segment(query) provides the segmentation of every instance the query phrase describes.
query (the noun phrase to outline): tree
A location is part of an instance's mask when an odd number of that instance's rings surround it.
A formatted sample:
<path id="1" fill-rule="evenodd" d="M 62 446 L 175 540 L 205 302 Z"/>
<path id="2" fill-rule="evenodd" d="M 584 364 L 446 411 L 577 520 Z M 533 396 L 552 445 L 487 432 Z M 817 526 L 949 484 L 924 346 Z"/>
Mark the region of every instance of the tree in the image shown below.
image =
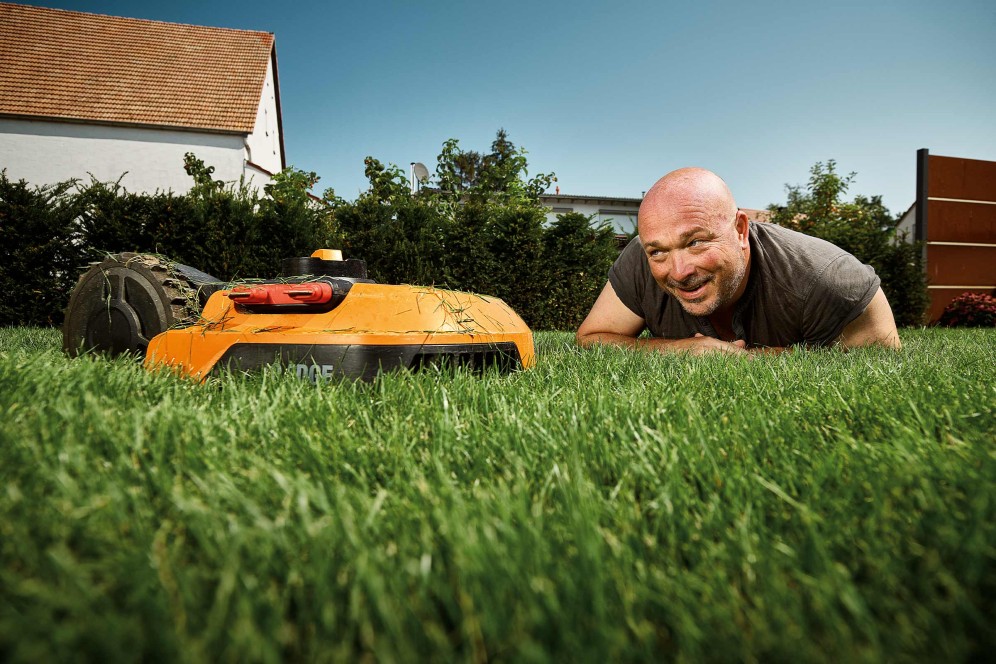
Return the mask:
<path id="1" fill-rule="evenodd" d="M 436 177 L 439 192 L 472 203 L 492 202 L 504 205 L 519 203 L 538 203 L 538 198 L 556 179 L 555 174 L 540 174 L 528 179 L 528 168 L 525 150 L 515 146 L 509 139 L 504 129 L 499 129 L 491 146 L 491 152 L 485 155 L 474 151 L 461 151 L 457 139 L 447 139 L 437 160 Z"/>
<path id="2" fill-rule="evenodd" d="M 432 185 L 412 194 L 403 171 L 368 156 L 365 163 L 369 188 L 351 203 L 327 193 L 326 198 L 332 202 L 336 224 L 342 231 L 349 256 L 366 260 L 371 277 L 382 282 L 434 285 L 501 297 L 535 328 L 573 327 L 593 303 L 597 293 L 588 282 L 594 273 L 600 283 L 617 253 L 611 231 L 592 230 L 589 219 L 582 216 L 547 227 L 546 210 L 538 198 L 555 179 L 553 173 L 528 177 L 526 151 L 514 146 L 504 130 L 499 130 L 488 154 L 462 150 L 455 138 L 445 142 L 437 159 L 436 178 Z"/>
<path id="3" fill-rule="evenodd" d="M 835 160 L 818 162 L 810 169 L 810 177 L 806 187 L 787 185 L 787 202 L 784 206 L 769 205 L 768 209 L 772 214 L 770 221 L 831 242 L 852 254 L 864 263 L 871 265 L 882 280 L 882 288 L 889 300 L 898 326 L 921 325 L 928 301 L 921 247 L 896 231 L 900 218 L 893 215 L 883 204 L 880 196 L 857 196 L 849 203 L 843 198 L 856 177 L 856 172 L 843 176 L 837 173 Z"/>

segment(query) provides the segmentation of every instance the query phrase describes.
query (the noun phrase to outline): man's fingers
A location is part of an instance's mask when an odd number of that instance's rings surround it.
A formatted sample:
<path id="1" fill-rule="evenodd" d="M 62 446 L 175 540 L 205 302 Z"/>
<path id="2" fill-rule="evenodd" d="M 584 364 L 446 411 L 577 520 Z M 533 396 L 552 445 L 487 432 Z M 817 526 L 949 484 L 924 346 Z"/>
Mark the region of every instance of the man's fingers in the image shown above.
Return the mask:
<path id="1" fill-rule="evenodd" d="M 673 351 L 684 351 L 696 355 L 710 353 L 747 354 L 745 341 L 741 340 L 729 342 L 704 335 L 697 332 L 693 337 L 677 340 L 669 344 L 668 348 Z"/>

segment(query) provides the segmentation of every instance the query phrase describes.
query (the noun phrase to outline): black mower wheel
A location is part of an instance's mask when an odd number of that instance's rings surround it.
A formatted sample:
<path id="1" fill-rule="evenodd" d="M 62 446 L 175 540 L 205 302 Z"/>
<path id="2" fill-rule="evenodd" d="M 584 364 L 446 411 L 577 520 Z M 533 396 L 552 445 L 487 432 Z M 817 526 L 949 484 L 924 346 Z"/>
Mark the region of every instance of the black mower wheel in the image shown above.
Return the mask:
<path id="1" fill-rule="evenodd" d="M 192 281 L 175 269 L 173 264 L 159 257 L 145 254 L 121 253 L 94 264 L 81 277 L 71 295 L 63 327 L 63 348 L 72 358 L 83 352 L 95 351 L 112 355 L 131 353 L 143 357 L 152 338 L 170 328 L 188 325 L 196 321 L 200 312 L 197 288 Z"/>

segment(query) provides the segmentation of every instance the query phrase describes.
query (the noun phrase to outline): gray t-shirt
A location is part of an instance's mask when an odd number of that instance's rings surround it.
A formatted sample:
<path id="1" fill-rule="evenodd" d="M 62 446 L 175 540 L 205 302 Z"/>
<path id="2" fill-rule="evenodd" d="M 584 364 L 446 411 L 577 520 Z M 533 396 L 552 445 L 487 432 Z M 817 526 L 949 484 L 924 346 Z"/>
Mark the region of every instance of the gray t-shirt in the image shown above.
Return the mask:
<path id="1" fill-rule="evenodd" d="M 750 222 L 751 267 L 746 290 L 734 307 L 733 328 L 737 338 L 745 340 L 749 346 L 830 345 L 839 338 L 845 326 L 862 313 L 879 288 L 880 280 L 872 268 L 833 244 L 774 224 Z M 718 337 L 708 319 L 691 315 L 653 279 L 641 242 L 638 236 L 630 242 L 609 271 L 609 280 L 621 301 L 644 321 L 652 336 L 666 338 L 686 338 L 698 333 Z"/>

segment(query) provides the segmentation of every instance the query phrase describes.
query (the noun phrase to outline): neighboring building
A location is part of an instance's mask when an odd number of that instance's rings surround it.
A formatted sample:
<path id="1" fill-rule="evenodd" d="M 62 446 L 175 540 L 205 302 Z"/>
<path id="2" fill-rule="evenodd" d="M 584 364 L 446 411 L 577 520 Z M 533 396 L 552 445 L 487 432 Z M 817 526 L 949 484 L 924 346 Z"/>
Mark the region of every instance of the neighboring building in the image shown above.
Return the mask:
<path id="1" fill-rule="evenodd" d="M 896 227 L 896 232 L 899 237 L 908 242 L 912 243 L 915 239 L 915 235 L 916 203 L 914 202 L 902 215 Z"/>
<path id="2" fill-rule="evenodd" d="M 548 221 L 552 223 L 560 213 L 577 212 L 593 218 L 594 223 L 608 223 L 613 227 L 619 240 L 623 241 L 637 232 L 637 217 L 642 198 L 606 197 L 562 194 L 558 192 L 554 194 L 542 194 L 539 202 L 551 209 L 547 214 Z M 768 222 L 771 213 L 765 210 L 741 208 L 751 221 Z"/>
<path id="3" fill-rule="evenodd" d="M 42 185 L 74 178 L 117 181 L 132 192 L 187 191 L 193 182 L 183 169 L 183 154 L 190 152 L 215 169 L 214 178 L 229 181 L 247 180 L 260 187 L 285 166 L 275 45 L 273 33 L 194 26 L 0 3 L 0 168 L 6 168 L 8 177 Z"/>
<path id="4" fill-rule="evenodd" d="M 609 223 L 619 235 L 630 235 L 636 233 L 637 215 L 642 198 L 602 197 L 598 196 L 557 194 L 544 194 L 540 196 L 540 202 L 551 209 L 546 218 L 552 223 L 557 215 L 569 212 L 577 212 L 593 218 L 594 223 Z"/>

